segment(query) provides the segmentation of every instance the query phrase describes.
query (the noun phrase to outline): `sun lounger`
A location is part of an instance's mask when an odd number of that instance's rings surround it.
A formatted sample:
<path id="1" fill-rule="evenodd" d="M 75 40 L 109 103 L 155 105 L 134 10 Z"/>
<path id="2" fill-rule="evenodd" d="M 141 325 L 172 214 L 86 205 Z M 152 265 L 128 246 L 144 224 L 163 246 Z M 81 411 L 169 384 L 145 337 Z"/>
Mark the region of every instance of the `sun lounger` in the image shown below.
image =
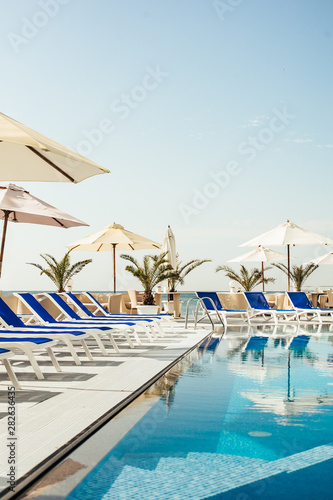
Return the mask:
<path id="1" fill-rule="evenodd" d="M 75 311 L 80 318 L 86 320 L 90 319 L 94 321 L 98 320 L 99 321 L 113 322 L 123 324 L 127 324 L 129 320 L 128 315 L 121 316 L 121 315 L 96 316 L 72 293 L 65 293 L 61 295 L 63 295 L 72 305 L 75 309 Z M 149 341 L 152 341 L 152 337 L 151 332 L 155 337 L 153 329 L 152 331 L 150 327 L 156 326 L 154 320 L 149 318 L 145 318 L 137 316 L 133 319 L 131 314 L 130 321 L 135 324 L 139 327 L 141 326 L 143 330 L 147 335 Z M 55 296 L 57 294 L 44 294 L 53 299 L 58 300 L 59 305 L 64 314 L 71 315 L 71 317 L 73 313 L 67 309 L 65 311 L 63 301 L 59 301 Z"/>
<path id="2" fill-rule="evenodd" d="M 76 313 L 64 299 L 58 293 L 45 293 L 43 295 L 51 300 L 53 304 L 57 307 L 61 314 L 60 317 L 66 320 L 83 322 L 88 324 L 105 326 L 107 325 L 117 329 L 126 336 L 128 342 L 131 343 L 129 334 L 133 335 L 138 345 L 142 345 L 141 341 L 138 335 L 138 330 L 146 334 L 149 340 L 152 341 L 152 337 L 150 334 L 149 323 L 144 320 L 140 322 L 134 321 L 113 319 L 111 318 L 100 318 L 95 316 L 83 317 Z"/>
<path id="3" fill-rule="evenodd" d="M 173 325 L 173 318 L 169 315 L 165 314 L 151 315 L 146 315 L 130 314 L 130 321 L 143 320 L 152 320 L 156 324 L 158 329 L 160 333 L 164 335 L 164 327 L 169 327 L 174 334 L 175 332 Z M 109 318 L 116 319 L 124 319 L 128 318 L 129 314 L 111 314 L 107 311 L 104 308 L 91 293 L 87 292 L 82 292 L 82 294 L 89 300 L 89 304 L 91 304 L 96 308 L 91 312 L 96 316 L 98 312 Z M 96 317 L 101 318 L 100 314 Z"/>
<path id="4" fill-rule="evenodd" d="M 116 343 L 113 334 L 120 330 L 113 325 L 110 325 L 106 323 L 102 324 L 97 322 L 89 322 L 79 319 L 80 320 L 62 321 L 58 321 L 51 316 L 51 315 L 33 295 L 29 293 L 15 293 L 14 295 L 18 297 L 27 308 L 29 309 L 33 316 L 33 318 L 43 325 L 52 325 L 52 327 L 61 328 L 59 329 L 67 328 L 70 330 L 74 328 L 84 331 L 92 336 L 95 340 L 104 355 L 108 355 L 108 354 L 101 340 L 101 335 L 107 335 L 113 346 L 116 352 L 119 352 L 119 348 Z M 134 349 L 134 346 L 130 339 L 126 330 L 122 330 L 123 335 L 126 337 L 130 347 Z"/>
<path id="5" fill-rule="evenodd" d="M 228 319 L 232 318 L 236 318 L 240 319 L 244 321 L 248 321 L 248 314 L 247 310 L 232 310 L 223 308 L 216 292 L 196 292 L 197 297 L 201 299 L 208 315 L 219 318 L 221 316 L 226 327 L 228 323 Z"/>
<path id="6" fill-rule="evenodd" d="M 244 296 L 245 296 L 248 302 L 249 306 L 251 310 L 249 316 L 249 321 L 253 320 L 254 318 L 258 318 L 262 317 L 266 322 L 272 320 L 277 324 L 281 318 L 286 321 L 294 320 L 297 319 L 297 315 L 296 311 L 287 309 L 271 309 L 265 297 L 265 295 L 261 292 L 244 292 Z"/>
<path id="7" fill-rule="evenodd" d="M 0 296 L 0 324 L 5 330 L 0 330 L 0 335 L 14 334 L 26 335 L 38 338 L 38 337 L 47 335 L 50 339 L 64 342 L 77 365 L 81 364 L 73 344 L 74 339 L 80 341 L 87 356 L 91 360 L 93 359 L 85 340 L 90 334 L 78 329 L 63 327 L 61 330 L 50 326 L 30 325 L 26 325 L 10 308 Z"/>
<path id="8" fill-rule="evenodd" d="M 57 343 L 49 338 L 41 337 L 37 338 L 25 336 L 23 337 L 17 335 L 22 332 L 14 331 L 11 333 L 0 331 L 0 348 L 7 349 L 19 354 L 24 353 L 28 358 L 32 367 L 33 368 L 38 379 L 40 380 L 45 379 L 36 360 L 33 351 L 38 350 L 46 350 L 57 372 L 61 372 L 61 369 L 53 352 L 52 347 Z"/>
<path id="9" fill-rule="evenodd" d="M 0 359 L 6 370 L 9 378 L 12 384 L 15 388 L 16 390 L 20 390 L 21 388 L 20 384 L 12 367 L 10 363 L 9 358 L 13 357 L 15 354 L 11 351 L 7 349 L 1 348 L 0 349 Z"/>
<path id="10" fill-rule="evenodd" d="M 299 320 L 304 316 L 307 321 L 314 319 L 318 319 L 319 322 L 322 323 L 324 318 L 327 318 L 333 321 L 333 310 L 328 309 L 326 308 L 324 309 L 312 307 L 311 303 L 308 298 L 304 292 L 286 292 L 293 306 L 297 312 Z"/>

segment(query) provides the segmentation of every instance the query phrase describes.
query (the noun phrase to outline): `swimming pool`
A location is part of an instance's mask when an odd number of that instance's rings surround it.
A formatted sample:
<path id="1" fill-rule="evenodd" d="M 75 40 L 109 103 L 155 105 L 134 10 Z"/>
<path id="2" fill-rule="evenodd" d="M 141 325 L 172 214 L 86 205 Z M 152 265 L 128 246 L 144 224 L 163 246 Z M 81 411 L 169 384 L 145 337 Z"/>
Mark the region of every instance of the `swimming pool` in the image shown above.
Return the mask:
<path id="1" fill-rule="evenodd" d="M 306 328 L 288 327 L 283 329 L 242 327 L 229 328 L 221 339 L 214 339 L 197 353 L 193 353 L 105 427 L 103 441 L 118 441 L 104 457 L 69 495 L 68 499 L 202 499 L 208 498 L 245 500 L 255 498 L 275 499 L 279 498 L 308 499 L 330 498 L 331 492 L 331 475 L 333 471 L 333 417 L 332 406 L 333 378 L 333 335 L 327 326 Z M 129 427 L 119 432 L 122 421 L 131 423 Z M 93 436 L 89 446 L 92 451 L 95 445 Z"/>

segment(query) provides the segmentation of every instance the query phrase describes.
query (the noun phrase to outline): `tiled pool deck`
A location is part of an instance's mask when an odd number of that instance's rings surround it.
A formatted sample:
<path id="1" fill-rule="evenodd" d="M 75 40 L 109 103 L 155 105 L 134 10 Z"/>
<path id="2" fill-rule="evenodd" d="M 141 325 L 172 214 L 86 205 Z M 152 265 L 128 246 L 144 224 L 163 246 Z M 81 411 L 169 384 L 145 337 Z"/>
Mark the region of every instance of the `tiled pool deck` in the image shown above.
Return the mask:
<path id="1" fill-rule="evenodd" d="M 113 354 L 107 357 L 99 355 L 97 349 L 91 348 L 95 361 L 88 361 L 82 352 L 80 357 L 82 364 L 77 367 L 67 355 L 65 347 L 55 348 L 63 373 L 56 373 L 48 357 L 41 354 L 37 356 L 38 362 L 45 376 L 44 380 L 38 381 L 25 357 L 18 356 L 12 359 L 12 364 L 22 386 L 23 391 L 16 391 L 16 435 L 17 439 L 15 471 L 17 484 L 30 480 L 46 467 L 49 458 L 64 452 L 68 444 L 84 433 L 97 421 L 101 421 L 110 410 L 120 408 L 125 401 L 134 396 L 145 385 L 208 335 L 210 330 L 208 326 L 195 330 L 184 330 L 182 323 L 177 323 L 174 333 L 168 332 L 165 337 L 159 338 L 152 343 L 142 340 L 144 345 L 131 350 L 122 344 L 119 355 L 113 352 L 110 344 L 108 351 Z M 8 441 L 8 395 L 7 388 L 10 384 L 4 370 L 0 370 L 0 442 L 0 497 L 10 498 L 13 493 L 5 494 L 9 469 L 8 458 L 9 454 Z"/>

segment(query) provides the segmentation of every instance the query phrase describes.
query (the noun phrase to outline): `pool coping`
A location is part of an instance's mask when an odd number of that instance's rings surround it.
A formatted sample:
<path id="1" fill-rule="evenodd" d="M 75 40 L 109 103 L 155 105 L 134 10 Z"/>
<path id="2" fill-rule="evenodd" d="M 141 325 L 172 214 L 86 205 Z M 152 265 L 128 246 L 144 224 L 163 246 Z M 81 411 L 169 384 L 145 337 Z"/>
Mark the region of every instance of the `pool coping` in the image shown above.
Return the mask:
<path id="1" fill-rule="evenodd" d="M 137 388 L 130 393 L 82 430 L 67 442 L 30 469 L 27 473 L 17 479 L 15 486 L 15 492 L 10 491 L 8 487 L 3 489 L 0 493 L 0 499 L 5 500 L 19 498 L 28 490 L 45 474 L 63 460 L 79 446 L 119 413 L 123 410 L 142 394 L 174 366 L 211 336 L 213 332 L 205 330 L 205 335 L 203 336 L 191 346 L 156 373 Z M 196 333 L 200 333 L 197 329 Z"/>

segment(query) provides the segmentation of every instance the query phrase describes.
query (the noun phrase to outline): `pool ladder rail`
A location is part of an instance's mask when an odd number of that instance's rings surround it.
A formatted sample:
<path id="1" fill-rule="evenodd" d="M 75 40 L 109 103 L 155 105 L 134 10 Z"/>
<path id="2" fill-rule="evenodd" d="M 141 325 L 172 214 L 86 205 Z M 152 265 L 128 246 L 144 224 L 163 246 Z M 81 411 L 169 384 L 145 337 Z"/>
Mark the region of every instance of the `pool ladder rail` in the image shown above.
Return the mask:
<path id="1" fill-rule="evenodd" d="M 207 316 L 212 326 L 213 331 L 215 331 L 215 324 L 212 318 L 210 313 L 205 304 L 204 300 L 209 300 L 213 307 L 215 311 L 216 315 L 220 322 L 224 330 L 225 326 L 223 320 L 213 300 L 209 297 L 202 297 L 204 298 L 196 297 L 192 297 L 187 303 L 185 321 L 185 329 L 187 329 L 188 325 L 189 313 L 189 309 L 190 303 L 194 300 L 198 301 L 197 302 L 194 314 L 194 329 L 198 328 L 197 327 L 197 323 L 204 319 Z M 199 307 L 201 306 L 205 314 L 200 318 L 198 320 Z"/>

